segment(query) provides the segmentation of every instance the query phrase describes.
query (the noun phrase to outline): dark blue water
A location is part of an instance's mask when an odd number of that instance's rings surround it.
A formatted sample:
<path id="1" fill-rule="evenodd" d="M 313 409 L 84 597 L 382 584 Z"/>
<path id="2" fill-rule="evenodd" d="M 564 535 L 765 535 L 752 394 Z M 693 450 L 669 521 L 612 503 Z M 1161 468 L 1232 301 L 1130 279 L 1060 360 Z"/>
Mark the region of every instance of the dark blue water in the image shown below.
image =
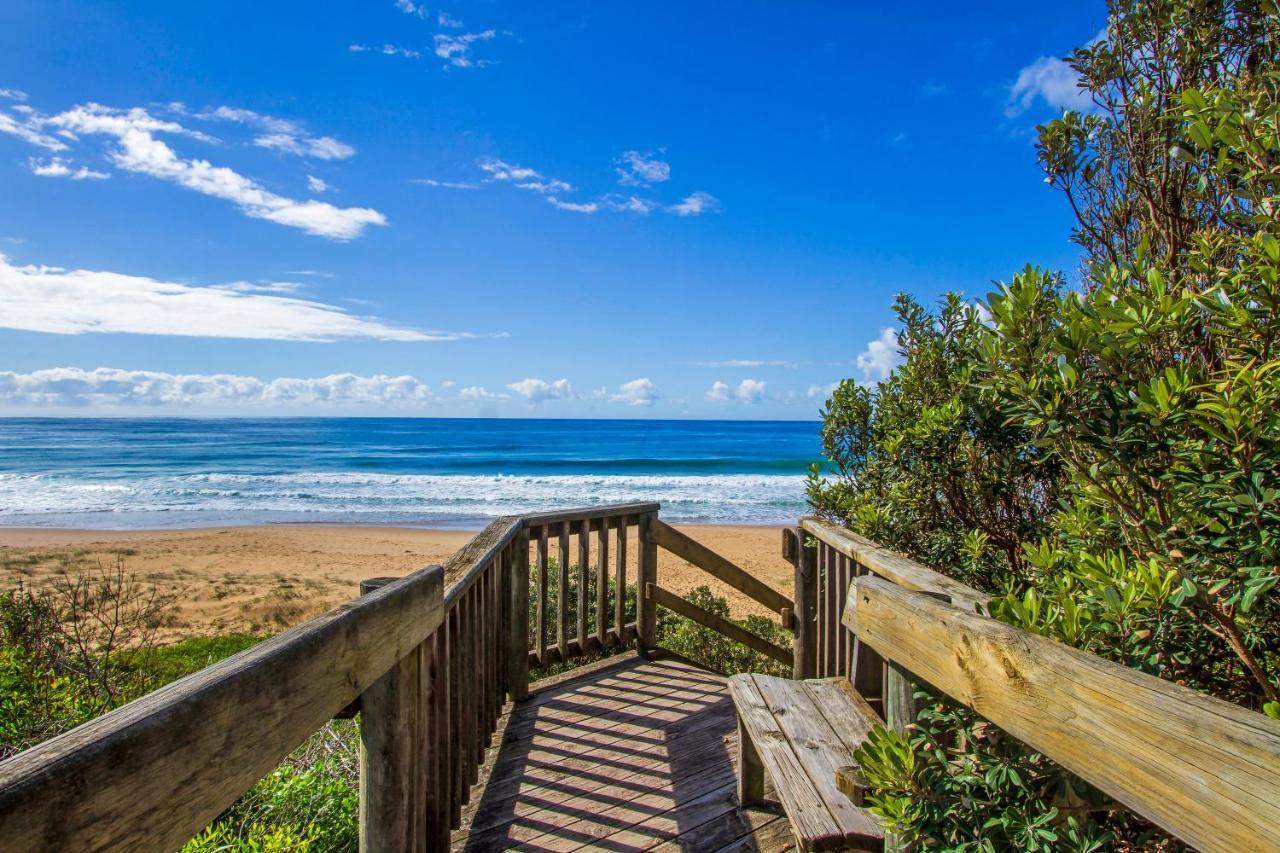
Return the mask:
<path id="1" fill-rule="evenodd" d="M 0 419 L 0 524 L 122 528 L 297 521 L 477 526 L 498 515 L 625 501 L 658 500 L 673 520 L 731 523 L 780 523 L 803 514 L 803 478 L 808 465 L 819 460 L 818 424 L 807 422 L 409 419 L 307 419 Z"/>

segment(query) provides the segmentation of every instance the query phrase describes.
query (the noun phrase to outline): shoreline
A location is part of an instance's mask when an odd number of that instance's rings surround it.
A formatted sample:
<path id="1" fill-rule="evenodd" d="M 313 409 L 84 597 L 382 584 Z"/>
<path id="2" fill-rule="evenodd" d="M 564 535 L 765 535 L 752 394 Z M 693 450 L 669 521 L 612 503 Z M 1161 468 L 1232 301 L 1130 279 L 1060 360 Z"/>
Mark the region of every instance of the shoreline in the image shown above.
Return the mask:
<path id="1" fill-rule="evenodd" d="M 426 565 L 441 564 L 480 530 L 314 522 L 135 530 L 39 527 L 0 527 L 0 585 L 9 590 L 20 584 L 41 589 L 53 583 L 60 573 L 113 568 L 119 560 L 126 571 L 173 599 L 163 637 L 174 640 L 191 635 L 230 632 L 274 633 L 302 622 L 354 597 L 360 580 L 375 576 L 404 574 Z M 678 524 L 674 525 L 787 596 L 791 594 L 794 570 L 780 555 L 782 525 Z M 732 616 L 772 615 L 760 605 L 660 548 L 658 570 L 663 586 L 682 595 L 703 584 L 728 600 Z"/>

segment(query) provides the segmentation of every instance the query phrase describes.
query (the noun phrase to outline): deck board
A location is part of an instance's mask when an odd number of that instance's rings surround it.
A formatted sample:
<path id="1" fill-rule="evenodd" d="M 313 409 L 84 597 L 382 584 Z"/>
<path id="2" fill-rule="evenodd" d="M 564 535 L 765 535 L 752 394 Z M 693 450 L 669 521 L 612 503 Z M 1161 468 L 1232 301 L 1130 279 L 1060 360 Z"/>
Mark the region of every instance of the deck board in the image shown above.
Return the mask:
<path id="1" fill-rule="evenodd" d="M 777 851 L 791 849 L 792 837 L 785 817 L 769 807 L 740 810 L 734 794 L 734 710 L 723 678 L 685 663 L 671 660 L 651 661 L 632 655 L 540 689 L 502 720 L 497 738 L 463 817 L 463 827 L 452 835 L 452 849 L 460 851 L 525 850 L 541 851 L 598 850 L 694 850 Z"/>

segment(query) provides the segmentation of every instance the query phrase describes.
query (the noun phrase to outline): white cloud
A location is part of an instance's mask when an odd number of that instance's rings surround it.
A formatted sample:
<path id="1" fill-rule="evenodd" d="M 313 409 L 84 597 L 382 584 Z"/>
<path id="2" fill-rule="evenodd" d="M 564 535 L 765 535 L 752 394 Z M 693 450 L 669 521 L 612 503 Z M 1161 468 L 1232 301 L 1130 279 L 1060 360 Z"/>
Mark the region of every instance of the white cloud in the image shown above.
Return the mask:
<path id="1" fill-rule="evenodd" d="M 356 153 L 354 148 L 331 137 L 315 137 L 308 134 L 303 126 L 294 121 L 256 112 L 248 109 L 220 106 L 213 110 L 199 114 L 198 118 L 238 123 L 256 128 L 262 133 L 253 140 L 256 146 L 295 155 L 327 160 L 340 160 L 349 158 Z"/>
<path id="2" fill-rule="evenodd" d="M 686 216 L 699 215 L 705 213 L 716 212 L 720 210 L 720 203 L 718 199 L 706 192 L 698 191 L 689 195 L 679 203 L 671 207 L 670 211 L 680 216 Z"/>
<path id="3" fill-rule="evenodd" d="M 482 386 L 469 386 L 461 389 L 458 393 L 458 397 L 463 400 L 475 402 L 485 402 L 509 399 L 509 395 L 502 393 L 498 393 L 492 392 Z"/>
<path id="4" fill-rule="evenodd" d="M 470 190 L 476 190 L 480 188 L 476 183 L 444 181 L 426 178 L 417 178 L 415 179 L 410 179 L 410 183 L 431 187 Z"/>
<path id="5" fill-rule="evenodd" d="M 325 192 L 329 187 L 326 181 L 320 178 L 314 176 L 308 175 L 307 178 L 308 189 L 314 193 Z"/>
<path id="6" fill-rule="evenodd" d="M 434 36 L 435 55 L 447 62 L 446 67 L 451 66 L 461 68 L 479 67 L 491 64 L 490 60 L 474 60 L 471 55 L 472 46 L 477 42 L 492 40 L 496 35 L 496 30 L 490 29 L 481 32 L 453 35 L 438 33 Z"/>
<path id="7" fill-rule="evenodd" d="M 438 14 L 437 20 L 438 26 L 455 29 L 463 28 L 463 22 L 443 11 Z"/>
<path id="8" fill-rule="evenodd" d="M 807 390 L 806 396 L 811 398 L 829 399 L 839 386 L 838 382 L 825 385 L 811 384 Z"/>
<path id="9" fill-rule="evenodd" d="M 1038 97 L 1053 108 L 1088 111 L 1094 106 L 1089 93 L 1079 87 L 1080 78 L 1077 72 L 1062 59 L 1044 56 L 1020 70 L 1017 79 L 1011 87 L 1009 98 L 1005 111 L 1007 116 L 1016 117 L 1031 108 Z"/>
<path id="10" fill-rule="evenodd" d="M 217 167 L 202 159 L 182 159 L 167 143 L 155 137 L 155 133 L 190 133 L 175 123 L 155 119 L 142 109 L 117 110 L 89 103 L 44 120 L 49 124 L 74 134 L 94 134 L 112 137 L 118 145 L 108 153 L 110 160 L 121 169 L 171 182 L 195 192 L 233 202 L 248 216 L 268 220 L 333 240 L 346 241 L 360 236 L 369 225 L 386 225 L 385 215 L 371 208 L 343 208 L 313 200 L 299 201 L 270 192 L 255 181 L 225 167 Z M 299 140 L 286 134 L 267 134 L 293 140 L 304 146 L 343 145 L 327 138 Z M 264 147 L 272 147 L 277 143 L 267 142 Z"/>
<path id="11" fill-rule="evenodd" d="M 403 341 L 449 340 L 469 336 L 461 333 L 427 332 L 390 326 L 375 319 L 352 316 L 339 307 L 280 294 L 288 289 L 277 286 L 236 282 L 215 286 L 195 286 L 112 272 L 30 265 L 16 267 L 0 254 L 0 327 L 57 334 L 124 333 L 302 341 L 330 341 L 342 338 L 367 338 Z"/>
<path id="12" fill-rule="evenodd" d="M 0 88 L 0 98 L 18 101 L 26 101 L 28 98 L 27 92 L 16 89 Z"/>
<path id="13" fill-rule="evenodd" d="M 670 167 L 668 163 L 659 158 L 655 152 L 642 152 L 632 150 L 624 152 L 618 159 L 616 171 L 619 177 L 619 183 L 628 186 L 646 186 L 667 181 L 670 177 Z"/>
<path id="14" fill-rule="evenodd" d="M 386 56 L 399 56 L 408 59 L 420 59 L 421 53 L 417 50 L 388 43 L 384 43 L 381 47 L 359 44 L 351 44 L 348 48 L 349 52 L 360 53 L 376 52 Z"/>
<path id="15" fill-rule="evenodd" d="M 516 394 L 535 405 L 547 400 L 572 398 L 572 391 L 569 381 L 563 378 L 550 382 L 535 378 L 527 378 L 520 381 L 508 384 L 507 387 Z"/>
<path id="16" fill-rule="evenodd" d="M 39 128 L 40 118 L 35 116 L 30 116 L 21 122 L 5 112 L 0 112 L 0 133 L 13 135 L 33 145 L 52 151 L 64 151 L 68 149 L 68 145 L 57 138 L 43 133 Z"/>
<path id="17" fill-rule="evenodd" d="M 715 381 L 706 395 L 706 400 L 722 402 L 731 400 L 746 403 L 756 403 L 765 398 L 766 382 L 750 379 L 744 379 L 734 388 L 721 381 Z"/>
<path id="18" fill-rule="evenodd" d="M 599 209 L 599 204 L 595 202 L 582 203 L 565 201 L 561 200 L 554 196 L 547 196 L 547 201 L 556 208 L 569 211 L 590 214 L 597 212 Z"/>
<path id="19" fill-rule="evenodd" d="M 649 406 L 658 398 L 652 381 L 647 378 L 639 378 L 622 384 L 619 388 L 618 393 L 612 395 L 610 399 L 615 402 L 620 402 L 633 406 Z"/>
<path id="20" fill-rule="evenodd" d="M 360 376 L 348 373 L 312 378 L 279 378 L 266 380 L 250 376 L 223 374 L 175 374 L 154 371 L 128 370 L 102 367 L 92 370 L 64 366 L 22 374 L 9 371 L 0 372 L 0 401 L 21 406 L 89 407 L 186 406 L 278 406 L 282 404 L 361 405 L 425 405 L 434 400 L 430 387 L 411 376 Z"/>
<path id="21" fill-rule="evenodd" d="M 46 160 L 41 160 L 37 158 L 29 158 L 29 166 L 33 174 L 46 177 L 67 177 L 73 180 L 101 180 L 109 178 L 109 174 L 93 170 L 83 166 L 73 169 L 70 161 L 59 157 L 53 157 Z"/>
<path id="22" fill-rule="evenodd" d="M 893 369 L 902 362 L 896 332 L 891 328 L 883 328 L 878 338 L 869 342 L 865 351 L 856 357 L 854 365 L 862 371 L 862 382 L 867 385 L 887 379 Z"/>
<path id="23" fill-rule="evenodd" d="M 425 20 L 429 15 L 429 10 L 425 5 L 417 4 L 409 0 L 395 0 L 395 7 L 406 14 L 414 15 Z"/>
<path id="24" fill-rule="evenodd" d="M 657 203 L 647 199 L 643 199 L 636 196 L 629 196 L 624 198 L 616 196 L 605 196 L 601 202 L 607 208 L 614 211 L 635 213 L 641 215 L 647 215 L 658 207 Z"/>
<path id="25" fill-rule="evenodd" d="M 796 362 L 780 360 L 744 359 L 730 359 L 715 361 L 700 361 L 690 362 L 691 365 L 701 367 L 726 368 L 744 368 L 777 367 L 791 369 L 796 369 L 800 365 Z"/>
<path id="26" fill-rule="evenodd" d="M 489 175 L 489 180 L 514 183 L 524 188 L 533 189 L 533 184 L 544 180 L 543 175 L 536 170 L 532 168 L 509 164 L 504 161 L 496 159 L 483 160 L 478 164 L 480 169 Z M 567 183 L 556 181 L 566 189 L 573 189 Z"/>

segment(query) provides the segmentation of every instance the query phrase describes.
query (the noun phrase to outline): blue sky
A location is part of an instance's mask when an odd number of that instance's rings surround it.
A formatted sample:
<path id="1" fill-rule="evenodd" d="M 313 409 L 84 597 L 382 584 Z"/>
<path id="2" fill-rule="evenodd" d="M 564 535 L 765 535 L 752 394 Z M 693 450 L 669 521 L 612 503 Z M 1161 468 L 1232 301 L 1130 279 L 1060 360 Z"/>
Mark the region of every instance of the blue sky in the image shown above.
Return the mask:
<path id="1" fill-rule="evenodd" d="M 1068 69 L 1057 60 L 1105 25 L 1104 4 L 615 3 L 349 2 L 192 4 L 7 0 L 0 16 L 0 414 L 339 414 L 455 416 L 814 418 L 828 385 L 845 376 L 872 381 L 893 363 L 891 298 L 905 289 L 928 301 L 953 288 L 975 297 L 1028 262 L 1069 270 L 1076 264 L 1066 203 L 1044 185 L 1033 158 L 1034 125 L 1080 102 Z"/>

